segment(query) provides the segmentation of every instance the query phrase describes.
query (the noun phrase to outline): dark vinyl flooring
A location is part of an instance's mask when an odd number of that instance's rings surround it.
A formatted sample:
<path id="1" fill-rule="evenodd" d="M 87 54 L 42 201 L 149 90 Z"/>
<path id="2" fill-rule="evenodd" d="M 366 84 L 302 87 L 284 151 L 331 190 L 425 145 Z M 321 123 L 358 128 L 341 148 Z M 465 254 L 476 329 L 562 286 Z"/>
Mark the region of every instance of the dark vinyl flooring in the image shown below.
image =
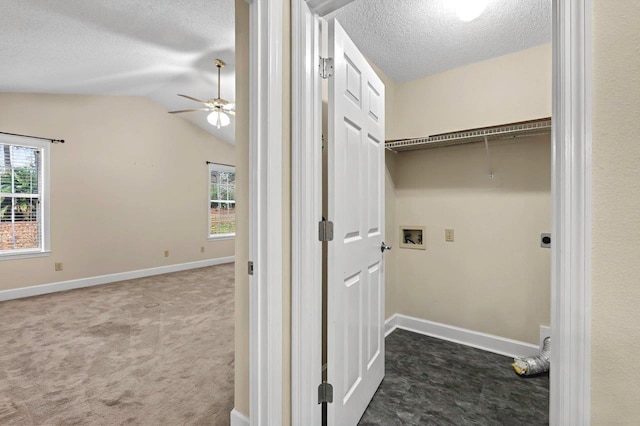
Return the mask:
<path id="1" fill-rule="evenodd" d="M 511 358 L 398 329 L 386 338 L 386 375 L 359 424 L 363 426 L 426 425 L 514 425 L 548 425 L 549 399 L 549 375 L 527 378 L 517 376 L 511 366 Z"/>

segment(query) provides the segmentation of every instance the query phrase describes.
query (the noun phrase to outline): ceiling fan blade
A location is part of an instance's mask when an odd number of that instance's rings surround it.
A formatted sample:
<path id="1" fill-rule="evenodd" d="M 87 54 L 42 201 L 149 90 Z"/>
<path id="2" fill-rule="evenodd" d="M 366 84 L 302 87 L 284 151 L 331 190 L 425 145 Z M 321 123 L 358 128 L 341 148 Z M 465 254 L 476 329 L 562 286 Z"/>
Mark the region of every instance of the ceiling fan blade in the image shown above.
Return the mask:
<path id="1" fill-rule="evenodd" d="M 230 115 L 235 116 L 236 114 L 237 113 L 233 110 L 224 110 L 224 112 Z"/>
<path id="2" fill-rule="evenodd" d="M 178 95 L 178 96 L 191 100 L 201 103 L 206 105 L 208 103 L 206 102 L 193 97 L 187 95 L 179 94 Z"/>
<path id="3" fill-rule="evenodd" d="M 190 109 L 184 110 L 170 111 L 168 112 L 172 114 L 189 112 L 202 111 L 209 111 L 209 108 L 201 108 L 199 109 Z"/>
<path id="4" fill-rule="evenodd" d="M 235 103 L 228 103 L 223 106 L 223 108 L 226 112 L 227 111 L 235 110 Z"/>

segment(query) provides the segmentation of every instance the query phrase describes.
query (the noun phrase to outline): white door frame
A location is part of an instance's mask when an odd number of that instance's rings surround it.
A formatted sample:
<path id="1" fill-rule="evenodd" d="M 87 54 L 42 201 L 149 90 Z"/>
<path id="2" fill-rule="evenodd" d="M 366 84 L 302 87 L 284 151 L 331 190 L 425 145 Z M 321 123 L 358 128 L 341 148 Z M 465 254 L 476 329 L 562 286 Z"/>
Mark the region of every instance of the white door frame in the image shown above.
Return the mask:
<path id="1" fill-rule="evenodd" d="M 254 270 L 249 281 L 250 291 L 250 422 L 252 426 L 281 425 L 283 417 L 283 367 L 282 363 L 283 291 L 283 206 L 282 170 L 283 134 L 283 0 L 247 0 L 250 4 L 250 87 L 249 194 L 250 223 L 249 230 L 250 249 L 249 260 L 253 262 Z"/>
<path id="2" fill-rule="evenodd" d="M 322 245 L 318 238 L 318 225 L 322 218 L 322 107 L 321 80 L 319 75 L 320 23 L 303 0 L 292 0 L 292 271 L 291 386 L 292 425 L 321 426 L 321 407 L 318 403 L 317 387 L 322 381 Z"/>
<path id="3" fill-rule="evenodd" d="M 550 422 L 552 426 L 590 424 L 591 294 L 591 66 L 591 0 L 553 0 L 553 42 L 552 223 L 553 234 L 551 283 L 552 365 L 550 392 Z M 318 65 L 319 49 L 318 16 L 338 9 L 353 0 L 292 0 L 292 120 L 293 126 L 292 182 L 292 237 L 294 244 L 292 269 L 292 425 L 320 426 L 320 412 L 315 393 L 321 377 L 321 317 L 318 311 L 321 299 L 320 250 L 316 235 L 320 212 L 321 188 L 320 182 L 321 146 L 318 120 L 321 113 L 321 102 L 318 91 Z"/>
<path id="4" fill-rule="evenodd" d="M 550 386 L 550 425 L 589 425 L 591 410 L 590 398 L 591 388 L 591 202 L 592 102 L 591 46 L 592 34 L 592 0 L 553 0 L 553 43 L 552 212 L 551 285 L 551 314 L 552 340 Z"/>

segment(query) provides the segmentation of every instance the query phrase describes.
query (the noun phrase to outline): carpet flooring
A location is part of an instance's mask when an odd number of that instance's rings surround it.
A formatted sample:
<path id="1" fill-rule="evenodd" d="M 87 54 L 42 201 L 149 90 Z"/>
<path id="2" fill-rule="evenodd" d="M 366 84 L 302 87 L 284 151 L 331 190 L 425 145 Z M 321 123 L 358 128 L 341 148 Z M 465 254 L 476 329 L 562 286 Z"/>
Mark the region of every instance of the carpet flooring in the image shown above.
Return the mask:
<path id="1" fill-rule="evenodd" d="M 386 375 L 359 424 L 363 426 L 425 425 L 454 426 L 473 425 L 498 425 L 515 426 L 548 425 L 549 397 L 549 376 L 545 375 L 529 378 L 518 377 L 513 371 L 510 358 L 403 330 L 398 329 L 386 338 Z"/>
<path id="2" fill-rule="evenodd" d="M 234 334 L 234 265 L 222 265 L 0 303 L 0 425 L 228 425 L 233 404 Z"/>

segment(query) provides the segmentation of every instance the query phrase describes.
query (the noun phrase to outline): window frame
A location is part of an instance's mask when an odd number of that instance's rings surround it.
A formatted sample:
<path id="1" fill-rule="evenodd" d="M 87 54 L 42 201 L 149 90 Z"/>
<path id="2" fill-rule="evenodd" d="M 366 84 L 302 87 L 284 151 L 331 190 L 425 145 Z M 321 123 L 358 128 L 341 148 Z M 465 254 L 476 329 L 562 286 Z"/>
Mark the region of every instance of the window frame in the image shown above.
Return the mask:
<path id="1" fill-rule="evenodd" d="M 208 164 L 208 185 L 207 206 L 208 228 L 207 233 L 209 241 L 215 241 L 231 239 L 235 239 L 237 233 L 211 234 L 211 224 L 212 220 L 211 209 L 211 188 L 212 185 L 211 180 L 211 173 L 214 171 L 232 173 L 236 174 L 236 167 L 232 165 L 210 162 Z M 235 177 L 234 180 L 234 197 L 233 204 L 235 208 Z"/>
<path id="2" fill-rule="evenodd" d="M 40 247 L 36 249 L 17 249 L 0 251 L 0 261 L 49 256 L 51 252 L 50 223 L 50 162 L 51 142 L 25 136 L 21 136 L 0 134 L 0 144 L 5 145 L 14 145 L 38 149 L 41 151 L 39 178 L 40 204 L 40 216 L 38 221 L 41 228 L 40 241 Z"/>

